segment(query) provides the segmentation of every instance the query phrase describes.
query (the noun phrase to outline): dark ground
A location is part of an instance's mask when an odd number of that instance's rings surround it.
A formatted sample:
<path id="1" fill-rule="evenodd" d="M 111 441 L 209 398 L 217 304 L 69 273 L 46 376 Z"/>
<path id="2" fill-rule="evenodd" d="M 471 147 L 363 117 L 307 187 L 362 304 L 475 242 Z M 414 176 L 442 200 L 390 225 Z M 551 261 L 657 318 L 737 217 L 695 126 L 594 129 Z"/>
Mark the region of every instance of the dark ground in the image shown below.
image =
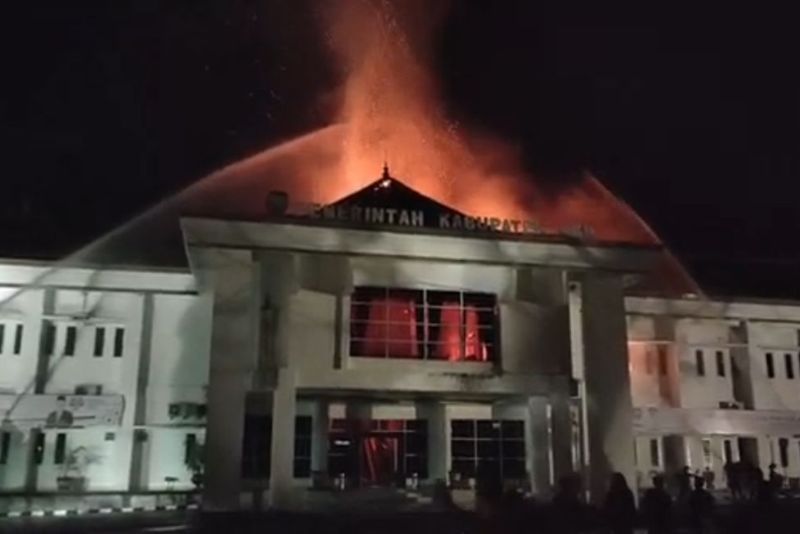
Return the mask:
<path id="1" fill-rule="evenodd" d="M 294 534 L 447 534 L 514 533 L 561 532 L 547 528 L 544 514 L 528 510 L 516 515 L 505 513 L 484 517 L 469 513 L 447 513 L 441 512 L 353 514 L 284 514 L 272 513 L 250 514 L 245 513 L 208 515 L 182 512 L 64 518 L 51 518 L 16 520 L 0 520 L 0 532 L 85 533 L 143 533 L 148 532 L 243 533 L 284 532 Z M 760 510 L 747 506 L 735 510 L 731 507 L 719 508 L 717 516 L 717 533 L 796 533 L 800 522 L 800 501 L 785 501 L 768 510 Z M 675 533 L 692 532 L 688 529 L 680 528 Z M 600 528 L 590 532 L 608 532 Z"/>

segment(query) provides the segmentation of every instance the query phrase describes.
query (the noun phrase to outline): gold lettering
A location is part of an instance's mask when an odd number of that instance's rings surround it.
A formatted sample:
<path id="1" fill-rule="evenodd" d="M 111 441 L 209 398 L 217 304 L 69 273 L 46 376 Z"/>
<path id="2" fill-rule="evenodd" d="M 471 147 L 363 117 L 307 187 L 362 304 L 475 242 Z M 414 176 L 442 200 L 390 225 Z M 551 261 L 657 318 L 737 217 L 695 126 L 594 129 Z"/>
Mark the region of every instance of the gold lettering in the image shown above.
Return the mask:
<path id="1" fill-rule="evenodd" d="M 424 212 L 420 210 L 412 211 L 411 218 L 411 225 L 413 226 L 424 227 Z"/>
<path id="2" fill-rule="evenodd" d="M 439 227 L 441 228 L 448 229 L 451 227 L 450 223 L 449 214 L 440 214 L 439 217 Z"/>
<path id="3" fill-rule="evenodd" d="M 502 224 L 502 231 L 506 233 L 511 233 L 511 227 L 510 223 L 508 219 L 503 219 Z"/>
<path id="4" fill-rule="evenodd" d="M 399 223 L 400 225 L 409 226 L 410 224 L 410 219 L 407 211 L 405 210 L 401 210 L 400 213 L 399 219 Z"/>
<path id="5" fill-rule="evenodd" d="M 501 222 L 499 218 L 494 218 L 494 217 L 489 220 L 490 224 L 492 230 L 497 231 L 499 231 L 501 224 Z"/>
<path id="6" fill-rule="evenodd" d="M 384 223 L 384 208 L 371 208 L 371 223 L 382 224 Z"/>
<path id="7" fill-rule="evenodd" d="M 395 222 L 394 218 L 397 211 L 396 209 L 386 209 L 387 219 L 387 223 L 390 224 L 395 224 Z"/>

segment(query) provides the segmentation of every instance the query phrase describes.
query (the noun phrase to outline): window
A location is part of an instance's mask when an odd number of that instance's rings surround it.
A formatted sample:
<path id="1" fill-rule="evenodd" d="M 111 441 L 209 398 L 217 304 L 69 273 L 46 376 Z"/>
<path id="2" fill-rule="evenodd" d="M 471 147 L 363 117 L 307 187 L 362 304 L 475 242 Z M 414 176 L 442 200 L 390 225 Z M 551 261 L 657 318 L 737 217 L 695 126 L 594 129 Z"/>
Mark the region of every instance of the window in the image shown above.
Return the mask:
<path id="1" fill-rule="evenodd" d="M 46 321 L 43 326 L 43 353 L 46 355 L 53 355 L 55 351 L 56 331 L 56 327 L 52 322 Z"/>
<path id="2" fill-rule="evenodd" d="M 243 479 L 255 479 L 268 477 L 270 472 L 272 428 L 272 421 L 269 415 L 246 414 L 245 418 L 241 468 Z"/>
<path id="3" fill-rule="evenodd" d="M 66 336 L 64 350 L 64 356 L 74 356 L 76 347 L 77 327 L 73 325 L 69 325 L 66 329 Z"/>
<path id="4" fill-rule="evenodd" d="M 660 441 L 658 438 L 650 439 L 649 447 L 650 451 L 650 462 L 651 466 L 656 467 L 660 467 L 661 463 L 660 452 Z"/>
<path id="5" fill-rule="evenodd" d="M 124 328 L 120 327 L 115 328 L 114 340 L 114 344 L 113 357 L 120 357 L 123 355 L 124 341 Z"/>
<path id="6" fill-rule="evenodd" d="M 699 349 L 695 351 L 696 368 L 698 376 L 705 376 L 705 366 L 704 355 L 703 350 Z"/>
<path id="7" fill-rule="evenodd" d="M 11 432 L 0 432 L 0 465 L 4 465 L 7 464 L 10 450 Z"/>
<path id="8" fill-rule="evenodd" d="M 23 336 L 23 325 L 20 323 L 16 325 L 15 330 L 14 347 L 13 354 L 18 356 L 21 352 Z"/>
<path id="9" fill-rule="evenodd" d="M 517 420 L 494 421 L 490 420 L 451 420 L 451 451 L 452 461 L 451 470 L 465 479 L 476 477 L 481 473 L 498 475 L 503 479 L 522 479 L 526 477 L 525 459 L 524 422 Z"/>
<path id="10" fill-rule="evenodd" d="M 36 434 L 34 445 L 34 461 L 36 465 L 41 465 L 43 461 L 45 449 L 45 436 L 43 432 L 39 431 Z"/>
<path id="11" fill-rule="evenodd" d="M 197 451 L 197 438 L 196 434 L 192 433 L 188 433 L 185 437 L 184 444 L 184 463 L 187 465 L 191 465 L 195 458 Z"/>
<path id="12" fill-rule="evenodd" d="M 786 438 L 779 438 L 778 441 L 779 455 L 780 465 L 784 468 L 788 467 L 789 463 L 788 452 L 789 440 Z"/>
<path id="13" fill-rule="evenodd" d="M 245 418 L 245 424 L 242 457 L 242 478 L 252 479 L 265 478 L 270 475 L 271 465 L 272 417 L 268 415 L 260 415 L 248 414 Z M 311 474 L 312 438 L 312 416 L 296 416 L 295 421 L 294 454 L 293 465 L 293 477 L 308 478 Z"/>
<path id="14" fill-rule="evenodd" d="M 66 433 L 58 433 L 56 436 L 56 441 L 54 455 L 54 464 L 58 465 L 62 465 L 64 463 L 66 455 Z"/>
<path id="15" fill-rule="evenodd" d="M 726 373 L 725 372 L 725 367 L 724 352 L 719 350 L 715 352 L 716 359 L 716 363 L 717 375 L 720 377 L 725 377 Z"/>
<path id="16" fill-rule="evenodd" d="M 729 439 L 725 439 L 723 442 L 723 448 L 724 460 L 726 463 L 730 463 L 734 461 L 733 456 L 733 452 L 732 441 Z"/>
<path id="17" fill-rule="evenodd" d="M 785 353 L 785 365 L 786 375 L 787 379 L 794 379 L 795 376 L 794 371 L 793 358 L 793 354 L 789 353 Z"/>
<path id="18" fill-rule="evenodd" d="M 94 348 L 94 357 L 100 357 L 103 355 L 105 342 L 105 327 L 95 327 Z"/>
<path id="19" fill-rule="evenodd" d="M 496 297 L 491 294 L 361 287 L 354 290 L 351 305 L 351 342 L 350 353 L 354 356 L 392 358 L 427 359 L 454 361 L 492 361 L 497 351 L 496 342 L 497 321 L 498 317 Z"/>
<path id="20" fill-rule="evenodd" d="M 668 376 L 667 348 L 664 346 L 658 346 L 657 350 L 658 362 L 659 374 L 662 376 Z"/>
<path id="21" fill-rule="evenodd" d="M 312 418 L 309 416 L 298 416 L 295 420 L 294 462 L 293 471 L 293 477 L 306 478 L 310 476 L 311 470 L 312 429 Z"/>
<path id="22" fill-rule="evenodd" d="M 712 443 L 711 439 L 703 439 L 702 441 L 703 463 L 704 467 L 712 467 Z"/>
<path id="23" fill-rule="evenodd" d="M 410 419 L 383 419 L 370 421 L 370 427 L 365 429 L 361 421 L 342 419 L 332 419 L 330 423 L 327 472 L 333 477 L 343 474 L 348 477 L 357 477 L 367 483 L 385 483 L 388 478 L 395 479 L 409 477 L 416 473 L 420 479 L 428 478 L 427 425 L 426 420 Z M 386 464 L 386 453 L 396 461 Z"/>
<path id="24" fill-rule="evenodd" d="M 115 441 L 116 437 L 115 433 L 113 432 L 106 432 L 104 435 L 104 441 L 111 442 Z"/>
<path id="25" fill-rule="evenodd" d="M 768 378 L 775 378 L 775 370 L 774 366 L 773 353 L 767 352 L 765 355 L 766 370 Z"/>

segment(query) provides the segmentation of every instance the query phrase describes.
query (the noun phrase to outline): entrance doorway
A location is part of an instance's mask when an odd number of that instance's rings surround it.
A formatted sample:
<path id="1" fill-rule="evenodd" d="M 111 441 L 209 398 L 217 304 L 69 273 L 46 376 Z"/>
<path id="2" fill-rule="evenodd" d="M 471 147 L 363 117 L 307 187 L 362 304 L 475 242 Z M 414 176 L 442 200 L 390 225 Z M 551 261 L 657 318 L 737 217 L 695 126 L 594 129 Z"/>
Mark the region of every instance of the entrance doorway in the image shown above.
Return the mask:
<path id="1" fill-rule="evenodd" d="M 398 474 L 398 438 L 378 435 L 368 435 L 361 440 L 360 463 L 361 481 L 363 486 L 388 486 L 394 483 Z"/>
<path id="2" fill-rule="evenodd" d="M 427 478 L 427 435 L 426 420 L 369 420 L 333 419 L 329 433 L 328 475 L 333 478 L 345 476 L 348 486 L 402 486 L 406 478 L 412 477 L 416 474 L 419 479 Z"/>

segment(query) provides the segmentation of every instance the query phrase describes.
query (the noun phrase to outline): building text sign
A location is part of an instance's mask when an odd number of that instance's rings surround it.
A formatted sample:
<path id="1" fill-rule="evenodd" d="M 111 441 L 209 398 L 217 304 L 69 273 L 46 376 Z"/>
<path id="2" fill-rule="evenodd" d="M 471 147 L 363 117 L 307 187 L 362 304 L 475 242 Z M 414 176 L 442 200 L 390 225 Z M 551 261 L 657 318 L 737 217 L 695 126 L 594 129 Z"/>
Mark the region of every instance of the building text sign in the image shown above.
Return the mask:
<path id="1" fill-rule="evenodd" d="M 441 212 L 432 215 L 421 210 L 353 205 L 349 206 L 338 205 L 316 206 L 311 212 L 312 217 L 324 220 L 358 224 L 400 226 L 412 228 L 432 227 L 447 230 L 466 232 L 496 232 L 510 234 L 542 235 L 546 233 L 536 221 L 491 217 L 476 217 L 452 213 Z M 591 231 L 584 226 L 561 233 L 578 238 L 591 237 Z"/>
<path id="2" fill-rule="evenodd" d="M 27 430 L 33 428 L 75 428 L 95 426 L 117 426 L 121 424 L 124 407 L 124 398 L 120 395 L 70 395 L 0 394 L 0 427 L 4 430 Z"/>

